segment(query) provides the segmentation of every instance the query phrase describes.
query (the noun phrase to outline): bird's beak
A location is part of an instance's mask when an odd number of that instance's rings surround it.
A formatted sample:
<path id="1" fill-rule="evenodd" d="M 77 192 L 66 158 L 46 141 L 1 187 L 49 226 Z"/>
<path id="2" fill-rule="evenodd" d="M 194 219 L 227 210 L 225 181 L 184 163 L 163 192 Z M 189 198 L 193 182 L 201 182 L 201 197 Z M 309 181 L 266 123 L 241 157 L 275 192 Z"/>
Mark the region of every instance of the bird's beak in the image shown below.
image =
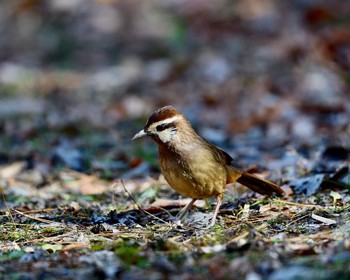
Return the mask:
<path id="1" fill-rule="evenodd" d="M 133 140 L 146 136 L 147 136 L 147 134 L 144 130 L 144 129 L 140 131 L 136 134 L 134 136 L 132 139 Z"/>

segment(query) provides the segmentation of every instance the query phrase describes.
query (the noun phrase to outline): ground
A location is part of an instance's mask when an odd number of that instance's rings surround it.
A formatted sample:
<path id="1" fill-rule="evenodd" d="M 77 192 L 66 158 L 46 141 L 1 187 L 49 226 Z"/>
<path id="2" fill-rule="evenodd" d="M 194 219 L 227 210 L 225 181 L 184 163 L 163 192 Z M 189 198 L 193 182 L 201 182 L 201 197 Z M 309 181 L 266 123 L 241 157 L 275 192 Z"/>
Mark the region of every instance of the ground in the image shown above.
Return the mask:
<path id="1" fill-rule="evenodd" d="M 348 279 L 350 275 L 350 148 L 350 104 L 349 93 L 350 45 L 349 4 L 344 1 L 234 1 L 148 1 L 63 1 L 18 0 L 2 3 L 0 21 L 0 279 L 7 279 L 236 279 Z M 228 152 L 242 168 L 277 183 L 285 190 L 285 196 L 260 196 L 237 184 L 228 187 L 214 228 L 207 229 L 215 204 L 215 199 L 198 201 L 180 225 L 173 224 L 178 212 L 190 200 L 179 195 L 167 185 L 159 170 L 156 145 L 150 140 L 131 141 L 132 136 L 144 126 L 148 115 L 158 108 L 171 103 L 187 116 L 199 134 Z"/>

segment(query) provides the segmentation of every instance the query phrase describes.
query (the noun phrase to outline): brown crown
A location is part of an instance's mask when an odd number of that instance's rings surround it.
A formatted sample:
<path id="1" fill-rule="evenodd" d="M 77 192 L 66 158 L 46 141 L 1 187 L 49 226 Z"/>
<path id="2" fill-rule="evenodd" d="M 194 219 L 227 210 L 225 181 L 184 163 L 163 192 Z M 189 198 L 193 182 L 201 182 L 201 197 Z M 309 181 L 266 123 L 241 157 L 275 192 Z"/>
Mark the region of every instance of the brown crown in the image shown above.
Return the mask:
<path id="1" fill-rule="evenodd" d="M 146 124 L 146 127 L 148 127 L 153 123 L 173 117 L 181 113 L 172 106 L 166 106 L 164 107 L 163 107 L 154 112 L 149 118 Z"/>

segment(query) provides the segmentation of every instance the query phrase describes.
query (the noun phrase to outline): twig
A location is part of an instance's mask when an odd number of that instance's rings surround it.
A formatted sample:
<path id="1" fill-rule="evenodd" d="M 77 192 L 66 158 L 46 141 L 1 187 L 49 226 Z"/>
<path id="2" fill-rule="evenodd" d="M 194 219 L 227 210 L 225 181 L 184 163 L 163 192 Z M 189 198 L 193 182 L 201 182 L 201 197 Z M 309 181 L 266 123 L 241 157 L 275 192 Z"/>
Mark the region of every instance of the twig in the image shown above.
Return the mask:
<path id="1" fill-rule="evenodd" d="M 122 179 L 120 179 L 120 181 L 125 191 L 128 195 L 129 197 L 135 204 L 140 211 L 146 215 L 148 215 L 166 224 L 167 222 L 162 219 L 161 219 L 145 210 L 140 207 L 140 206 L 131 194 L 127 189 Z"/>
<path id="2" fill-rule="evenodd" d="M 144 214 L 145 212 L 140 206 L 136 200 L 131 194 L 126 187 L 122 179 L 120 179 L 121 185 L 123 186 L 124 190 L 128 195 L 131 200 L 132 200 L 139 210 L 143 212 Z M 114 186 L 116 183 L 113 184 L 113 185 Z"/>
<path id="3" fill-rule="evenodd" d="M 298 236 L 296 237 L 292 237 L 288 238 L 289 243 L 290 242 L 293 242 L 302 241 L 306 239 L 311 239 L 315 241 L 316 239 L 316 238 L 334 240 L 339 240 L 342 238 L 338 238 L 331 235 L 334 232 L 331 230 L 327 231 L 325 231 L 318 233 L 307 235 Z M 330 235 L 327 235 L 328 234 Z"/>
<path id="4" fill-rule="evenodd" d="M 111 187 L 111 188 L 113 192 L 112 198 L 112 202 L 111 202 L 114 208 L 116 208 L 115 193 L 115 188 L 117 184 L 115 183 L 113 183 Z"/>
<path id="5" fill-rule="evenodd" d="M 250 230 L 248 230 L 241 234 L 230 240 L 225 244 L 227 244 L 239 241 L 239 240 L 248 236 L 250 232 Z M 266 227 L 268 226 L 265 224 L 260 225 L 256 227 L 253 226 L 249 223 L 245 223 L 251 228 L 249 229 L 253 229 L 259 232 L 260 231 Z"/>
<path id="6" fill-rule="evenodd" d="M 311 215 L 309 214 L 302 216 L 298 218 L 295 220 L 294 220 L 284 226 L 286 227 L 290 226 L 290 225 L 299 221 Z"/>
<path id="7" fill-rule="evenodd" d="M 60 235 L 49 237 L 47 237 L 36 239 L 24 241 L 23 244 L 27 244 L 43 242 L 49 242 L 58 238 L 62 238 L 65 237 L 70 236 L 73 234 L 70 232 L 66 233 Z"/>
<path id="8" fill-rule="evenodd" d="M 39 221 L 45 223 L 49 224 L 54 222 L 49 220 L 48 220 L 34 217 L 30 215 L 28 215 L 22 212 L 15 209 L 11 209 L 18 214 L 22 215 L 28 218 Z M 58 221 L 57 223 L 59 223 Z"/>
<path id="9" fill-rule="evenodd" d="M 304 204 L 293 202 L 288 201 L 279 199 L 274 199 L 271 201 L 282 204 L 281 203 L 289 205 L 299 206 L 303 207 L 307 207 L 314 208 L 312 207 L 319 208 L 323 208 L 323 207 L 319 205 L 305 204 Z"/>
<path id="10" fill-rule="evenodd" d="M 11 222 L 15 224 L 15 222 L 10 210 L 9 206 L 8 205 L 3 191 L 3 187 L 0 187 L 0 190 L 2 198 L 6 207 L 7 211 L 9 213 L 10 219 L 13 221 Z M 14 225 L 15 227 L 16 229 L 16 225 Z"/>
<path id="11" fill-rule="evenodd" d="M 123 238 L 126 237 L 126 238 L 135 237 L 135 238 L 140 236 L 143 235 L 145 236 L 149 234 L 150 233 L 144 230 L 142 231 L 134 231 L 126 233 L 120 232 L 119 231 L 117 232 L 99 233 L 94 235 L 94 236 L 107 237 L 105 238 L 115 237 L 115 236 Z"/>
<path id="12" fill-rule="evenodd" d="M 28 210 L 22 213 L 30 214 L 29 213 L 33 214 L 34 213 L 44 213 L 54 211 L 58 209 L 56 208 L 49 208 L 45 209 L 38 209 Z"/>
<path id="13" fill-rule="evenodd" d="M 61 251 L 66 251 L 78 248 L 84 247 L 88 247 L 90 246 L 89 244 L 79 243 L 73 243 L 72 241 L 72 243 L 63 248 Z"/>

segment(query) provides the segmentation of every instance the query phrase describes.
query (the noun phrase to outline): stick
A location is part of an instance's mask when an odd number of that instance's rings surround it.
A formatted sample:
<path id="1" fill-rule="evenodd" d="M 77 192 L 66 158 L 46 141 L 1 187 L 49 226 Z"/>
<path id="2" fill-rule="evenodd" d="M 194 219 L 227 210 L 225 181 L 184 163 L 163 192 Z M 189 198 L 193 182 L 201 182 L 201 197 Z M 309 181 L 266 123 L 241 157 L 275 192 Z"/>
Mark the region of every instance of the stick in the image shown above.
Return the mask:
<path id="1" fill-rule="evenodd" d="M 122 179 L 120 179 L 120 181 L 125 191 L 128 195 L 130 199 L 134 202 L 137 207 L 143 214 L 148 215 L 164 223 L 168 223 L 162 219 L 161 219 L 145 210 L 143 210 L 131 194 L 127 189 Z"/>
<path id="2" fill-rule="evenodd" d="M 44 219 L 34 217 L 30 215 L 28 215 L 22 212 L 15 209 L 12 209 L 12 211 L 16 212 L 16 213 L 24 216 L 31 219 L 39 221 L 45 223 L 49 224 L 54 223 L 58 223 L 60 222 L 56 222 Z"/>

